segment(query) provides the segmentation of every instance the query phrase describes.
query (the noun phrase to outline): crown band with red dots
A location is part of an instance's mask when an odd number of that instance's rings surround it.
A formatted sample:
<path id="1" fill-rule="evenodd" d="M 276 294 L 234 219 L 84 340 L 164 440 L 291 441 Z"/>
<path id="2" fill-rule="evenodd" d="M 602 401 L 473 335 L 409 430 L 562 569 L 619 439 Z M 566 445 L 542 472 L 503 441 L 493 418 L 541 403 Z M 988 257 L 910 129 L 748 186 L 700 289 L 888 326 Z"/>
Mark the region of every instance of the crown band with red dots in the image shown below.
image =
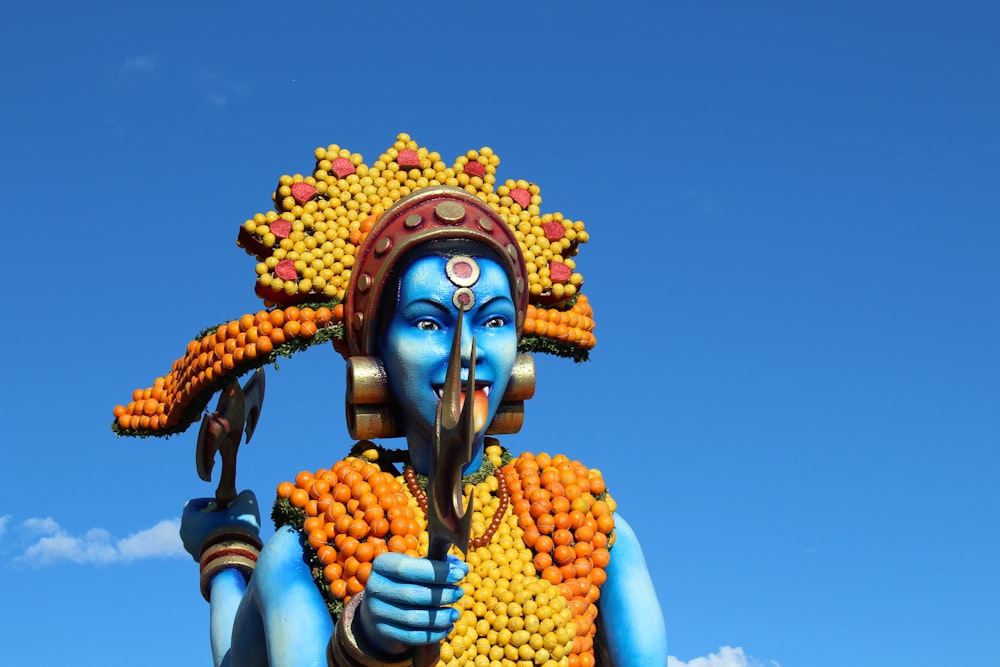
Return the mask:
<path id="1" fill-rule="evenodd" d="M 377 332 L 373 326 L 386 283 L 398 260 L 415 248 L 436 240 L 467 240 L 487 246 L 501 262 L 510 280 L 517 313 L 517 330 L 521 332 L 528 303 L 524 260 L 516 236 L 499 214 L 475 196 L 461 189 L 445 186 L 427 187 L 409 196 L 384 213 L 356 255 L 355 266 L 345 304 L 345 331 L 351 355 L 373 355 Z"/>

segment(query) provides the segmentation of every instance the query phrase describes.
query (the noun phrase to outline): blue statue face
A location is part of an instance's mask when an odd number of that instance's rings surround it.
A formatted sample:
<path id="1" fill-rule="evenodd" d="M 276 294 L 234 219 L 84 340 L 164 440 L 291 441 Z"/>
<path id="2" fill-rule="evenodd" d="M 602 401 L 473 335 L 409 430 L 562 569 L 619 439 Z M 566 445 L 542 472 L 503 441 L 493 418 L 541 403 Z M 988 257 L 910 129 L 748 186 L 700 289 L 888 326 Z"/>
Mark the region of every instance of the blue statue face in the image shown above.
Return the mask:
<path id="1" fill-rule="evenodd" d="M 507 275 L 501 265 L 492 259 L 428 255 L 417 259 L 407 268 L 401 279 L 397 306 L 383 333 L 381 352 L 391 387 L 402 410 L 413 455 L 421 460 L 423 452 L 413 452 L 414 443 L 432 443 L 437 405 L 445 379 L 450 349 L 460 312 L 459 304 L 465 305 L 461 344 L 464 382 L 467 378 L 472 339 L 476 339 L 475 387 L 473 392 L 476 439 L 480 441 L 487 426 L 495 415 L 510 377 L 517 353 L 516 312 Z M 470 389 L 464 386 L 466 398 Z"/>

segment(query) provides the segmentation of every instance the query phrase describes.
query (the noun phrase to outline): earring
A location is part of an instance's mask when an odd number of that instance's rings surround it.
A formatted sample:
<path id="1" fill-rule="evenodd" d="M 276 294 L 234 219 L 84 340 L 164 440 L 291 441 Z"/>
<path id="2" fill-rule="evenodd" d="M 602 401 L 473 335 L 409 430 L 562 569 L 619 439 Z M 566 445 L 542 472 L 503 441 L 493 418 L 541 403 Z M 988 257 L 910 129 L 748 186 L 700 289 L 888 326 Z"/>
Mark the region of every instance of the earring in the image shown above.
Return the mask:
<path id="1" fill-rule="evenodd" d="M 382 360 L 377 357 L 352 356 L 347 361 L 347 379 L 346 384 L 347 400 L 349 404 L 365 405 L 392 402 L 393 400 L 389 387 L 389 383 Z"/>
<path id="2" fill-rule="evenodd" d="M 493 420 L 485 432 L 489 435 L 510 434 L 519 432 L 523 424 L 524 418 L 524 402 L 533 396 L 535 389 L 535 368 L 533 357 L 526 353 L 519 353 L 516 357 L 511 376 L 506 388 L 502 401 Z"/>
<path id="3" fill-rule="evenodd" d="M 524 401 L 511 401 L 509 402 L 504 402 L 499 406 L 494 418 L 486 430 L 486 435 L 492 435 L 511 434 L 519 432 L 523 424 L 524 418 Z"/>
<path id="4" fill-rule="evenodd" d="M 516 357 L 512 372 L 503 397 L 503 402 L 514 401 L 524 401 L 532 398 L 535 390 L 535 367 L 533 357 L 527 353 L 519 353 Z"/>
<path id="5" fill-rule="evenodd" d="M 396 404 L 354 405 L 347 403 L 346 410 L 348 431 L 353 440 L 367 440 L 385 438 L 400 437 L 405 435 L 401 416 Z"/>
<path id="6" fill-rule="evenodd" d="M 398 437 L 405 435 L 401 416 L 390 390 L 383 362 L 377 357 L 354 356 L 347 359 L 346 404 L 347 425 L 350 436 L 356 440 Z"/>

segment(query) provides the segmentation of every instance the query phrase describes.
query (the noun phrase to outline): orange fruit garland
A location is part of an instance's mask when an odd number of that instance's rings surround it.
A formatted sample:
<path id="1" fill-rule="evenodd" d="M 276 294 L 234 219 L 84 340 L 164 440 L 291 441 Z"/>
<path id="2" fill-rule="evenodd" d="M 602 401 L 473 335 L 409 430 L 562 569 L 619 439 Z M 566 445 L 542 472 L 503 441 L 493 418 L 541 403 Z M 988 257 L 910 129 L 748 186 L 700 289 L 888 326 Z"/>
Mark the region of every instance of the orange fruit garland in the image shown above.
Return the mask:
<path id="1" fill-rule="evenodd" d="M 135 390 L 130 403 L 115 406 L 113 429 L 121 435 L 165 435 L 183 430 L 197 419 L 211 395 L 226 383 L 245 373 L 310 345 L 326 342 L 339 337 L 338 326 L 341 322 L 334 315 L 340 304 L 332 306 L 322 305 L 316 308 L 292 306 L 248 314 L 217 327 L 188 343 L 186 354 L 174 362 L 168 374 L 155 380 L 152 387 Z"/>

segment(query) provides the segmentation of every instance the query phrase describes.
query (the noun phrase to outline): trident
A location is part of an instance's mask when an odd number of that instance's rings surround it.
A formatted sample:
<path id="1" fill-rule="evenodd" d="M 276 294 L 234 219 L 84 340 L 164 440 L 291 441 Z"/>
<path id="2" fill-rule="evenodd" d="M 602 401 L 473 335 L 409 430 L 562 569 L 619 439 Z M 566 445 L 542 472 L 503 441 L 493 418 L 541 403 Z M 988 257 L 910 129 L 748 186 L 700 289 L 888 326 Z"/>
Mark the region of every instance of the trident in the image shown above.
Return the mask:
<path id="1" fill-rule="evenodd" d="M 432 447 L 427 492 L 428 559 L 444 560 L 453 544 L 458 546 L 464 551 L 468 548 L 472 514 L 472 496 L 466 502 L 463 494 L 462 475 L 464 467 L 472 460 L 474 432 L 473 407 L 474 401 L 469 392 L 475 389 L 476 342 L 473 336 L 466 388 L 466 399 L 463 406 L 461 395 L 462 385 L 461 334 L 465 308 L 460 308 L 458 321 L 452 341 L 442 396 L 437 407 L 435 425 L 435 439 Z M 434 667 L 440 660 L 440 643 L 416 646 L 413 664 L 417 667 Z"/>

